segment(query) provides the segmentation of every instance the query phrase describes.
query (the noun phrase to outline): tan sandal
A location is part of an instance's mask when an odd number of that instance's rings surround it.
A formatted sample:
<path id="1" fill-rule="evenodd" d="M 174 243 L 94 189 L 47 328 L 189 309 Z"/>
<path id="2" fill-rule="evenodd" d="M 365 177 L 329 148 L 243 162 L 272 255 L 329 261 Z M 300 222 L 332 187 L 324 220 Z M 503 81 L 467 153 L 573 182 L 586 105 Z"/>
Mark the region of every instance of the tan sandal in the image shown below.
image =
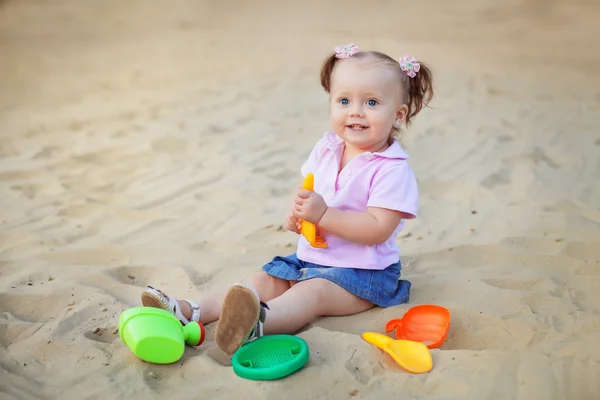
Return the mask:
<path id="1" fill-rule="evenodd" d="M 264 303 L 262 303 L 256 291 L 251 286 L 241 283 L 237 283 L 230 287 L 223 301 L 219 320 L 215 333 L 215 340 L 218 347 L 226 353 L 231 355 L 237 351 L 242 345 L 259 337 L 263 336 L 263 325 L 266 316 L 265 311 L 269 307 Z"/>
<path id="2" fill-rule="evenodd" d="M 168 311 L 178 318 L 182 325 L 186 325 L 192 321 L 199 322 L 200 316 L 200 307 L 192 301 L 188 300 L 181 300 L 188 303 L 192 311 L 192 315 L 190 321 L 185 317 L 182 312 L 177 299 L 174 298 L 167 295 L 160 290 L 147 285 L 145 292 L 144 290 L 141 296 L 141 301 L 144 306 L 158 308 Z"/>

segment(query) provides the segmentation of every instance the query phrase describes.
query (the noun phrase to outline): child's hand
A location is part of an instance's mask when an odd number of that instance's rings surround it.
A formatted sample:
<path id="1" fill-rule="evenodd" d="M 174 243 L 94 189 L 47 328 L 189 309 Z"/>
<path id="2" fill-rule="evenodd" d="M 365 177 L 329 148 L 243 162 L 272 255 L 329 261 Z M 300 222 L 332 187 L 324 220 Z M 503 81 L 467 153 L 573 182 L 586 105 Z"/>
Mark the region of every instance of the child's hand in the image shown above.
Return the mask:
<path id="1" fill-rule="evenodd" d="M 298 234 L 300 233 L 301 225 L 301 221 L 295 214 L 293 210 L 291 210 L 288 214 L 286 218 L 285 224 L 287 229 Z"/>
<path id="2" fill-rule="evenodd" d="M 325 213 L 327 209 L 327 205 L 323 198 L 320 194 L 306 190 L 299 190 L 296 196 L 294 210 L 296 215 L 306 221 L 317 224 Z"/>

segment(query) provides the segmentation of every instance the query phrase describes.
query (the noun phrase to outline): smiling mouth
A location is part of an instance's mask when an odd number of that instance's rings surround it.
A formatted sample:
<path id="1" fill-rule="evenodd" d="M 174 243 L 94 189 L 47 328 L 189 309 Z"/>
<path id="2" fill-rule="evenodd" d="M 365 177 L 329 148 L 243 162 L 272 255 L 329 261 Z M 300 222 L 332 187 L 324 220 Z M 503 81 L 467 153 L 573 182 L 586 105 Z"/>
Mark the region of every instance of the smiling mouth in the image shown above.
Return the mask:
<path id="1" fill-rule="evenodd" d="M 360 130 L 368 128 L 369 127 L 359 124 L 350 124 L 352 125 L 347 125 L 348 128 L 356 130 Z"/>

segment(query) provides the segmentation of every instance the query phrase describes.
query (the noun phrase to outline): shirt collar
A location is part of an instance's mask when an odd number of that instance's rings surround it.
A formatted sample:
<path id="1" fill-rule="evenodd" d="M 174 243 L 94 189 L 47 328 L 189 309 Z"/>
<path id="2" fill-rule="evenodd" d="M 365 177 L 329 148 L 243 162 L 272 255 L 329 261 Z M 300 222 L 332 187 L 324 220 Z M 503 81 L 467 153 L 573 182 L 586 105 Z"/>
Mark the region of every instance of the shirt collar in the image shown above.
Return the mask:
<path id="1" fill-rule="evenodd" d="M 379 157 L 387 158 L 392 159 L 408 159 L 409 155 L 404 151 L 398 141 L 394 140 L 392 143 L 385 151 L 381 152 L 371 153 Z M 328 147 L 340 150 L 344 143 L 343 139 L 342 139 L 337 135 L 333 132 L 329 132 L 325 135 L 328 141 Z"/>

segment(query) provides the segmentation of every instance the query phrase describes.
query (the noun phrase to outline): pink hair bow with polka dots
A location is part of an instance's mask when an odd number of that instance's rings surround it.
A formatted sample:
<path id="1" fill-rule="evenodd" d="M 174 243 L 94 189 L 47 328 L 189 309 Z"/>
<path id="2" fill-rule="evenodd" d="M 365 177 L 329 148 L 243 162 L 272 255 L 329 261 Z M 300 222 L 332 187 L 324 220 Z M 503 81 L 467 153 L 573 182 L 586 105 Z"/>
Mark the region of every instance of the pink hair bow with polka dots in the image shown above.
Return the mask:
<path id="1" fill-rule="evenodd" d="M 399 62 L 401 69 L 405 74 L 411 78 L 415 78 L 416 74 L 420 69 L 420 65 L 415 58 L 409 55 L 405 55 L 400 58 Z"/>
<path id="2" fill-rule="evenodd" d="M 355 54 L 359 52 L 359 50 L 358 46 L 352 43 L 351 44 L 343 45 L 336 46 L 334 49 L 336 58 L 346 59 Z"/>

